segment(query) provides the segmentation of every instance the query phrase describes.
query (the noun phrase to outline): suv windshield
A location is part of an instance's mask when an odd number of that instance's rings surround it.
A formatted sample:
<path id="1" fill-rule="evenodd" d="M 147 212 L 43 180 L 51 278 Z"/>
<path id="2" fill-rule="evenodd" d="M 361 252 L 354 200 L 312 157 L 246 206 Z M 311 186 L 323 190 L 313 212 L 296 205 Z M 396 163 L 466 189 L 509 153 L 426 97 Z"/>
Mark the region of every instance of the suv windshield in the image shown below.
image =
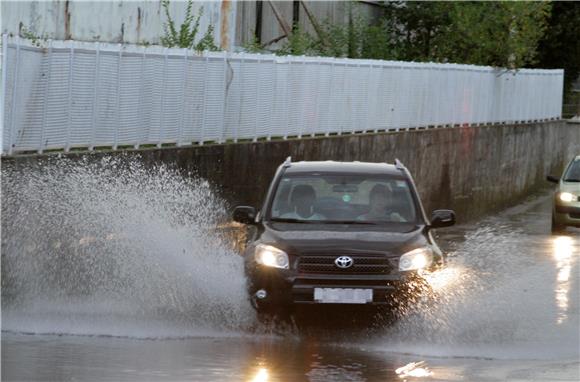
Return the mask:
<path id="1" fill-rule="evenodd" d="M 365 224 L 397 223 L 416 222 L 417 210 L 410 186 L 407 180 L 403 178 L 390 177 L 386 175 L 372 175 L 350 174 L 343 175 L 314 173 L 301 173 L 297 174 L 287 174 L 280 180 L 272 203 L 270 216 L 272 221 L 281 221 L 306 223 L 310 222 Z"/>
<path id="2" fill-rule="evenodd" d="M 580 182 L 580 159 L 576 159 L 571 163 L 566 172 L 564 177 L 564 181 L 569 182 Z"/>

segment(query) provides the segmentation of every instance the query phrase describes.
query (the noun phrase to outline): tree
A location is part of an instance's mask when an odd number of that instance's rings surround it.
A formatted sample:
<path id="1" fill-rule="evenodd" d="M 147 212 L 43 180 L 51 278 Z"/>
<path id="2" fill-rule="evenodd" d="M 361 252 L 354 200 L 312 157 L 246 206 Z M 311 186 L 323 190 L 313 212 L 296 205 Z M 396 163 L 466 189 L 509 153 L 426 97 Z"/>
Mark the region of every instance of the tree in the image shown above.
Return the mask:
<path id="1" fill-rule="evenodd" d="M 327 22 L 323 23 L 322 32 L 318 41 L 313 37 L 298 36 L 300 41 L 315 41 L 308 44 L 309 54 L 356 58 L 367 58 L 391 60 L 449 62 L 502 67 L 514 69 L 533 64 L 537 59 L 537 47 L 547 28 L 551 7 L 551 3 L 541 2 L 430 2 L 395 1 L 382 3 L 382 17 L 374 25 L 354 11 L 347 25 L 333 25 Z"/>
<path id="2" fill-rule="evenodd" d="M 540 40 L 538 50 L 538 61 L 535 67 L 544 68 L 563 68 L 565 71 L 565 93 L 567 101 L 571 95 L 570 91 L 572 83 L 577 79 L 580 74 L 580 3 L 576 2 L 554 2 L 551 17 L 548 23 L 547 34 Z"/>
<path id="3" fill-rule="evenodd" d="M 390 2 L 385 4 L 385 18 L 394 24 L 393 30 L 401 53 L 400 60 L 453 62 L 501 67 L 518 68 L 535 62 L 538 42 L 545 33 L 551 5 L 545 2 Z"/>
<path id="4" fill-rule="evenodd" d="M 440 61 L 446 60 L 470 64 L 487 65 L 515 69 L 534 63 L 536 59 L 538 42 L 545 33 L 551 5 L 545 2 L 465 2 L 463 3 L 450 3 L 449 11 L 450 25 L 444 32 L 439 35 L 437 41 L 436 58 Z"/>

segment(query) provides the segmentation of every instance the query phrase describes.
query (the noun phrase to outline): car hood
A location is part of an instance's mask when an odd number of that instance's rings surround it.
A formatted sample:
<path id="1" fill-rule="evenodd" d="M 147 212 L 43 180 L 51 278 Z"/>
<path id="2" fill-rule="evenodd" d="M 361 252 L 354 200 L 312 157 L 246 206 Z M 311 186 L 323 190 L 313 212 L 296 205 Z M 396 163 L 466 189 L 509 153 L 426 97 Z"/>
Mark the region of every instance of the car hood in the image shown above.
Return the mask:
<path id="1" fill-rule="evenodd" d="M 580 194 L 580 182 L 567 182 L 563 181 L 560 183 L 559 190 L 561 192 L 570 192 L 575 194 L 578 195 Z"/>
<path id="2" fill-rule="evenodd" d="M 378 226 L 353 224 L 312 224 L 278 223 L 271 222 L 264 224 L 264 231 L 261 236 L 260 242 L 275 246 L 291 254 L 298 254 L 302 255 L 331 253 L 336 254 L 346 253 L 354 255 L 358 253 L 362 254 L 377 253 L 398 256 L 408 251 L 427 244 L 427 240 L 424 231 L 425 226 L 421 225 L 407 224 L 379 225 Z"/>

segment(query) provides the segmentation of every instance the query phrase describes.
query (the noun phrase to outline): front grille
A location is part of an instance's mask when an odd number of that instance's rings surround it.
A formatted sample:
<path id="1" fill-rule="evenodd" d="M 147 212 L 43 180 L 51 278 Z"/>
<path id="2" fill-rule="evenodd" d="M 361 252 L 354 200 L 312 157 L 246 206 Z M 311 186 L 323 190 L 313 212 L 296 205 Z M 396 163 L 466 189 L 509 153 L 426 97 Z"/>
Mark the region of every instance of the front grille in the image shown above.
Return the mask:
<path id="1" fill-rule="evenodd" d="M 353 260 L 353 265 L 348 268 L 340 268 L 335 265 L 335 259 L 341 255 L 323 255 L 319 256 L 309 256 L 301 257 L 298 264 L 298 272 L 312 274 L 389 274 L 393 268 L 388 258 L 381 256 L 363 256 L 357 255 L 350 256 Z"/>

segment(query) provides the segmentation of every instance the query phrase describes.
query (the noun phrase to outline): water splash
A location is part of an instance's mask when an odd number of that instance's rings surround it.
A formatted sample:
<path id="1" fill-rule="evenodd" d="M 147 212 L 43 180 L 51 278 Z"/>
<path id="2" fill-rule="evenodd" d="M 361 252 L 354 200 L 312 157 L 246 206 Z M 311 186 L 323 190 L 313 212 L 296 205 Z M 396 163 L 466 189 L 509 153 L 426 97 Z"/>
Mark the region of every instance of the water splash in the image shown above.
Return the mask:
<path id="1" fill-rule="evenodd" d="M 546 235 L 531 234 L 522 229 L 515 228 L 498 218 L 484 221 L 475 229 L 467 231 L 464 242 L 458 245 L 446 268 L 427 276 L 433 288 L 430 298 L 421 300 L 379 340 L 372 345 L 381 350 L 432 357 L 466 357 L 504 359 L 578 359 L 580 349 L 578 293 L 580 242 L 574 238 L 559 239 Z M 566 244 L 566 266 L 562 267 L 558 249 L 565 240 Z M 565 316 L 566 320 L 562 320 L 564 295 L 566 302 Z M 562 268 L 567 272 L 563 283 Z"/>
<path id="2" fill-rule="evenodd" d="M 236 331 L 251 324 L 253 316 L 246 297 L 241 258 L 235 254 L 214 229 L 227 212 L 223 201 L 216 197 L 207 181 L 193 177 L 183 177 L 176 171 L 162 165 L 145 166 L 138 160 L 119 157 L 105 157 L 97 160 L 86 158 L 80 160 L 54 159 L 45 164 L 19 165 L 4 165 L 2 172 L 2 320 L 3 330 L 81 334 L 97 334 L 148 337 L 202 335 Z"/>

